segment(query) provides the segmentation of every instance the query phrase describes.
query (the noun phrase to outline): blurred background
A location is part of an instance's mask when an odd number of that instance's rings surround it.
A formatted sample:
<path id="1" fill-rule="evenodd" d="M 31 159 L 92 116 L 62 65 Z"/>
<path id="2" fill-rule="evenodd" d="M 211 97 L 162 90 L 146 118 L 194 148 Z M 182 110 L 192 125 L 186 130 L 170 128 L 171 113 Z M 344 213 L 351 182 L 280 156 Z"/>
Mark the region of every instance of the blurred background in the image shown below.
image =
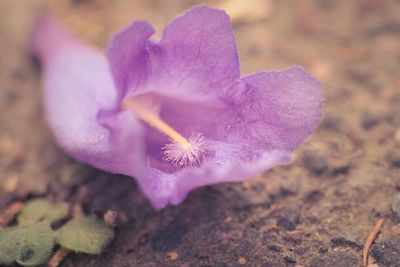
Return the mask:
<path id="1" fill-rule="evenodd" d="M 3 220 L 11 204 L 18 202 L 22 207 L 32 199 L 37 197 L 68 204 L 69 218 L 74 217 L 77 209 L 82 213 L 102 216 L 108 209 L 118 212 L 118 221 L 113 242 L 100 255 L 70 254 L 60 266 L 319 266 L 360 266 L 363 246 L 366 238 L 378 219 L 385 218 L 386 222 L 371 251 L 370 262 L 385 266 L 400 266 L 400 14 L 400 2 L 396 0 L 355 0 L 351 1 L 317 0 L 292 1 L 274 0 L 165 1 L 105 0 L 0 0 L 0 212 L 3 225 L 13 225 L 13 219 Z M 45 9 L 82 39 L 104 50 L 111 35 L 137 19 L 147 20 L 155 26 L 158 39 L 164 27 L 175 17 L 189 8 L 203 3 L 225 9 L 231 17 L 240 55 L 242 75 L 265 69 L 279 69 L 294 65 L 302 65 L 325 85 L 324 117 L 317 132 L 296 151 L 296 160 L 290 165 L 276 168 L 252 180 L 235 184 L 226 184 L 195 190 L 183 205 L 155 212 L 140 194 L 132 178 L 103 173 L 69 159 L 55 145 L 45 122 L 41 103 L 40 70 L 29 55 L 29 34 L 35 17 Z"/>

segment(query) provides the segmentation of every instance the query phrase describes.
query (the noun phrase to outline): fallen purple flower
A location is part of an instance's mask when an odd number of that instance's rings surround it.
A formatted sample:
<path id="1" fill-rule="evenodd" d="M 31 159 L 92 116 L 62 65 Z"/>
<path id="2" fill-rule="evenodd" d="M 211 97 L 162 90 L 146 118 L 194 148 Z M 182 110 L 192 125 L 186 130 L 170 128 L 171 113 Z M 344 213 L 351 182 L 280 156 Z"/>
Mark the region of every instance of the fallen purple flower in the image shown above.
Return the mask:
<path id="1" fill-rule="evenodd" d="M 106 56 L 76 39 L 50 18 L 41 16 L 33 33 L 33 50 L 44 66 L 44 100 L 49 123 L 60 146 L 74 158 L 103 170 L 135 177 L 142 191 L 150 200 L 155 208 L 181 203 L 189 192 L 195 188 L 216 183 L 245 180 L 278 164 L 288 163 L 292 150 L 315 130 L 321 116 L 322 88 L 320 83 L 300 67 L 293 67 L 279 71 L 263 71 L 240 78 L 237 50 L 229 19 L 225 12 L 203 6 L 192 9 L 176 19 L 166 28 L 160 41 L 148 40 L 154 33 L 152 26 L 143 21 L 136 21 L 113 38 Z"/>

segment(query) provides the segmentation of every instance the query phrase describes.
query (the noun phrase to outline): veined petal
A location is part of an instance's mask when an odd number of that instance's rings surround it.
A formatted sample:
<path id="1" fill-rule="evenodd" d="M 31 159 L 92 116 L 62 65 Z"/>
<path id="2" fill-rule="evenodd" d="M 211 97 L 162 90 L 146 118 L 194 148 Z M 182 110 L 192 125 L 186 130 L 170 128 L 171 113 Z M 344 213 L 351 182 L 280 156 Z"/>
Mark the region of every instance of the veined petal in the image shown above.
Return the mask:
<path id="1" fill-rule="evenodd" d="M 131 112 L 120 112 L 117 94 L 106 59 L 100 52 L 85 45 L 75 39 L 51 19 L 44 17 L 37 23 L 33 37 L 33 44 L 34 50 L 44 66 L 44 99 L 47 118 L 57 141 L 68 153 L 77 159 L 90 164 L 98 168 L 112 172 L 133 175 L 142 171 L 144 164 L 142 128 L 140 124 Z M 134 165 L 136 170 L 132 171 Z"/>
<path id="2" fill-rule="evenodd" d="M 293 67 L 280 71 L 265 71 L 257 73 L 241 78 L 241 83 L 230 91 L 227 98 L 229 102 L 236 110 L 236 120 L 230 131 L 231 139 L 253 145 L 259 148 L 261 147 L 267 150 L 275 149 L 282 150 L 292 150 L 315 130 L 321 117 L 322 103 L 322 85 L 313 77 L 303 69 L 299 67 Z"/>
<path id="3" fill-rule="evenodd" d="M 116 35 L 112 41 L 108 52 L 108 56 L 112 71 L 118 87 L 128 95 L 141 94 L 145 92 L 150 92 L 176 99 L 194 101 L 214 98 L 221 94 L 239 78 L 239 64 L 236 45 L 228 15 L 223 11 L 202 6 L 193 9 L 176 19 L 165 29 L 161 40 L 157 43 L 148 40 L 155 30 L 145 22 L 136 22 Z"/>
<path id="4" fill-rule="evenodd" d="M 160 80 L 171 83 L 171 80 L 175 80 L 172 86 L 150 88 L 161 94 L 167 95 L 173 98 L 181 98 L 197 100 L 196 98 L 214 97 L 223 94 L 224 90 L 236 81 L 240 75 L 239 64 L 236 45 L 231 26 L 229 17 L 224 11 L 210 8 L 206 6 L 202 6 L 193 9 L 181 16 L 175 19 L 170 25 L 165 28 L 162 38 L 159 44 L 159 54 L 155 54 L 152 64 L 161 69 L 156 72 L 162 74 Z"/>
<path id="5" fill-rule="evenodd" d="M 122 97 L 129 93 L 129 91 L 134 91 L 142 84 L 147 81 L 147 79 L 150 73 L 149 58 L 149 53 L 147 47 L 149 43 L 149 39 L 155 32 L 154 28 L 146 22 L 142 21 L 136 21 L 128 27 L 115 35 L 110 43 L 108 51 L 108 58 L 114 79 Z"/>

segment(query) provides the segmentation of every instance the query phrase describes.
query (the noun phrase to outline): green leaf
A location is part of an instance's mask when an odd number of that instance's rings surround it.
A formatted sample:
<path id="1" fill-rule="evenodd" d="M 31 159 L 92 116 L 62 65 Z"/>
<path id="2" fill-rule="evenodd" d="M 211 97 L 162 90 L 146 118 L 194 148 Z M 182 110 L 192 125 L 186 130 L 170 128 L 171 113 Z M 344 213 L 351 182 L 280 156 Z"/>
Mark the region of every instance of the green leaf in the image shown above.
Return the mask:
<path id="1" fill-rule="evenodd" d="M 90 254 L 100 254 L 104 247 L 113 239 L 114 235 L 114 231 L 109 227 L 101 220 L 94 217 L 84 217 L 80 218 L 77 218 L 70 221 L 58 230 L 55 235 L 55 239 L 57 243 L 66 248 L 72 250 L 79 252 L 82 252 Z"/>
<path id="2" fill-rule="evenodd" d="M 15 261 L 24 266 L 35 266 L 45 262 L 51 253 L 54 244 L 53 239 L 52 231 L 48 223 L 40 223 L 38 224 L 31 224 L 27 226 L 2 229 L 0 236 L 0 259 L 2 264 L 10 264 Z"/>
<path id="3" fill-rule="evenodd" d="M 50 255 L 54 246 L 52 229 L 50 228 L 49 224 L 45 223 L 38 223 L 40 224 L 30 225 L 25 227 L 21 227 L 21 230 L 18 231 L 19 248 L 18 253 L 16 260 L 19 264 L 26 266 L 34 266 L 45 262 Z"/>
<path id="4" fill-rule="evenodd" d="M 17 250 L 15 249 L 17 246 L 17 241 L 14 237 L 12 232 L 13 232 L 10 228 L 6 228 L 4 229 L 0 229 L 0 264 L 8 265 L 14 262 L 15 259 L 17 255 Z"/>
<path id="5" fill-rule="evenodd" d="M 58 203 L 54 204 L 45 199 L 35 199 L 28 202 L 18 217 L 18 224 L 23 225 L 44 221 L 50 224 L 61 219 L 66 217 L 68 214 L 68 205 L 65 203 Z"/>

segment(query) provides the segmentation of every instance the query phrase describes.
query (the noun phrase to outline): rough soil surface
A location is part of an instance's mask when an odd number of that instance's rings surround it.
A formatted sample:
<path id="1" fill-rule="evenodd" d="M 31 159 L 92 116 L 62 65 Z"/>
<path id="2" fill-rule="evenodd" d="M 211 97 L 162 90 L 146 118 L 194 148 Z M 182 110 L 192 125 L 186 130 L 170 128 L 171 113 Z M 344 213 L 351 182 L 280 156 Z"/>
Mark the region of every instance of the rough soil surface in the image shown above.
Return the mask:
<path id="1" fill-rule="evenodd" d="M 61 266 L 274 266 L 352 267 L 361 265 L 362 248 L 369 233 L 378 219 L 385 218 L 385 224 L 371 251 L 370 263 L 374 262 L 381 266 L 400 266 L 400 16 L 400 3 L 394 0 L 337 1 L 333 0 L 299 1 L 272 1 L 267 14 L 261 19 L 233 23 L 240 53 L 242 73 L 246 74 L 262 69 L 277 69 L 292 65 L 302 65 L 320 79 L 325 87 L 324 117 L 317 132 L 295 152 L 296 160 L 290 165 L 276 168 L 247 182 L 214 186 L 195 190 L 182 205 L 155 212 L 140 194 L 132 178 L 103 173 L 69 159 L 55 145 L 45 121 L 41 101 L 39 68 L 30 58 L 27 42 L 32 21 L 42 8 L 46 7 L 77 35 L 94 45 L 104 48 L 110 35 L 135 19 L 145 19 L 155 24 L 159 32 L 172 18 L 191 6 L 201 3 L 197 1 L 67 0 L 60 1 L 18 0 L 0 0 L 0 211 L 15 201 L 43 196 L 56 200 L 65 200 L 73 206 L 80 204 L 86 214 L 102 214 L 110 209 L 119 212 L 120 221 L 116 228 L 116 238 L 100 256 L 77 254 L 68 256 Z"/>

